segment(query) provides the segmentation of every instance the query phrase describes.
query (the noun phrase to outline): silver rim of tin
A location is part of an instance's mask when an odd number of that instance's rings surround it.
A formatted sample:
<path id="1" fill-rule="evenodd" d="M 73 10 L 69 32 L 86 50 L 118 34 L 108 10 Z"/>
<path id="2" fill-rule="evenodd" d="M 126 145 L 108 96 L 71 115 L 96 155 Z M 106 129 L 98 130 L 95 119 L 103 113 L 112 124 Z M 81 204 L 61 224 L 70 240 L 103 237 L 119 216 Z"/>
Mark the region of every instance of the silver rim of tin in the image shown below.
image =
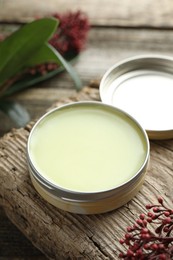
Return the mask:
<path id="1" fill-rule="evenodd" d="M 131 72 L 146 68 L 146 65 L 150 65 L 150 69 L 148 70 L 155 70 L 159 72 L 168 73 L 173 75 L 173 57 L 171 57 L 166 55 L 162 55 L 156 54 L 154 55 L 148 54 L 144 55 L 140 55 L 128 58 L 114 64 L 111 68 L 107 70 L 102 79 L 100 85 L 100 96 L 103 103 L 105 102 L 105 87 L 109 85 L 120 76 L 121 76 L 129 72 Z M 145 129 L 150 139 L 168 139 L 173 138 L 173 129 L 169 127 L 169 129 L 158 130 L 152 129 Z M 106 104 L 108 104 L 113 105 L 110 103 L 106 102 Z M 111 78 L 111 75 L 114 75 L 114 77 Z"/>
<path id="2" fill-rule="evenodd" d="M 104 104 L 100 102 L 94 101 L 83 101 L 79 102 L 76 102 L 63 105 L 50 111 L 45 114 L 36 122 L 31 131 L 28 138 L 27 145 L 27 159 L 29 171 L 34 178 L 42 187 L 53 195 L 61 198 L 64 200 L 84 202 L 93 200 L 97 201 L 104 198 L 110 197 L 116 193 L 119 194 L 119 192 L 126 192 L 126 188 L 135 185 L 135 181 L 137 181 L 145 171 L 147 167 L 149 159 L 150 147 L 149 141 L 146 132 L 142 127 L 132 116 L 125 112 L 120 109 L 114 107 L 110 105 Z M 32 134 L 37 126 L 44 118 L 53 113 L 57 111 L 75 106 L 81 106 L 92 105 L 96 106 L 100 106 L 105 107 L 121 114 L 125 115 L 134 123 L 135 123 L 142 133 L 146 143 L 147 150 L 145 159 L 142 165 L 135 175 L 126 182 L 114 188 L 109 190 L 105 190 L 97 192 L 80 192 L 66 189 L 52 183 L 42 176 L 37 170 L 34 166 L 30 157 L 29 148 L 29 144 L 32 138 Z"/>

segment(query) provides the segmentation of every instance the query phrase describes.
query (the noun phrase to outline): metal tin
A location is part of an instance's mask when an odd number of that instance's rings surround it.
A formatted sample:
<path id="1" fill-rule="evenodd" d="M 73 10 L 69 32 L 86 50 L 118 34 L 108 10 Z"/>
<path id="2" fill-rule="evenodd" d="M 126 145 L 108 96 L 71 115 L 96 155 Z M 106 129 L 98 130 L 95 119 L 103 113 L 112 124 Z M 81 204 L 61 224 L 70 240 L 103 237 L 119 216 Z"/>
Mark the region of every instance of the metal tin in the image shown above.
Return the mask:
<path id="1" fill-rule="evenodd" d="M 107 71 L 101 80 L 100 89 L 100 95 L 103 102 L 117 107 L 132 115 L 143 127 L 147 132 L 150 139 L 166 139 L 173 138 L 173 122 L 172 118 L 173 104 L 172 100 L 173 92 L 173 58 L 167 56 L 157 55 L 140 55 L 142 56 L 133 57 L 122 61 L 116 64 Z"/>
<path id="2" fill-rule="evenodd" d="M 140 188 L 144 180 L 149 158 L 149 143 L 147 135 L 144 129 L 139 124 L 139 123 L 128 114 L 117 108 L 98 102 L 87 101 L 85 102 L 78 102 L 59 107 L 47 113 L 42 117 L 38 121 L 33 128 L 29 136 L 27 146 L 27 158 L 29 170 L 32 182 L 35 188 L 44 199 L 55 206 L 66 211 L 81 214 L 93 214 L 107 212 L 117 208 L 128 202 L 131 198 L 132 199 Z M 71 190 L 49 180 L 38 168 L 33 159 L 31 146 L 35 133 L 40 126 L 44 128 L 44 124 L 49 124 L 51 116 L 57 117 L 65 112 L 78 110 L 80 112 L 84 109 L 91 109 L 103 112 L 110 113 L 113 119 L 120 118 L 122 123 L 126 125 L 131 125 L 141 138 L 144 155 L 144 157 L 138 169 L 128 180 L 116 186 L 116 185 L 109 189 L 88 192 L 86 191 L 79 191 Z M 134 134 L 127 136 L 127 140 L 133 140 Z M 45 151 L 48 157 L 51 153 L 50 150 Z M 105 170 L 105 176 L 109 176 L 107 172 Z M 47 132 L 47 138 L 49 138 L 49 132 Z M 126 164 L 124 160 L 121 165 Z M 71 129 L 71 125 L 66 129 Z M 77 141 L 78 136 L 74 136 Z M 115 177 L 119 173 L 115 172 Z M 68 131 L 64 135 L 68 135 Z M 134 149 L 130 146 L 130 150 Z M 54 161 L 55 165 L 58 162 Z M 100 130 L 98 126 L 98 133 Z M 56 150 L 60 149 L 58 146 Z M 70 179 L 70 170 L 69 172 L 69 177 Z M 116 123 L 118 125 L 118 119 Z M 111 154 L 111 150 L 108 152 Z M 82 172 L 83 168 L 80 169 Z M 36 145 L 35 149 L 37 149 Z"/>

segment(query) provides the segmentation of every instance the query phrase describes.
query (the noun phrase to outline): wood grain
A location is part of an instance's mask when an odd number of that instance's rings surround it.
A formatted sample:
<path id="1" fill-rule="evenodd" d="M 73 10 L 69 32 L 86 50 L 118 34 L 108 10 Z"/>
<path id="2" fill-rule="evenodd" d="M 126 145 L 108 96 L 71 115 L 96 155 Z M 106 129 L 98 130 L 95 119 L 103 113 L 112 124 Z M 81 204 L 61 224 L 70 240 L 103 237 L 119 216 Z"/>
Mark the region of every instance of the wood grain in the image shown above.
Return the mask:
<path id="1" fill-rule="evenodd" d="M 173 140 L 169 140 L 169 149 L 166 148 L 168 141 L 156 142 L 151 143 L 151 157 L 150 164 L 145 181 L 140 191 L 134 199 L 124 206 L 109 213 L 97 215 L 83 215 L 71 214 L 57 209 L 46 202 L 39 196 L 31 184 L 27 168 L 26 157 L 26 144 L 31 126 L 28 126 L 23 129 L 14 130 L 3 137 L 0 141 L 0 182 L 1 188 L 0 193 L 1 203 L 10 219 L 32 242 L 39 249 L 50 259 L 117 259 L 121 246 L 118 241 L 123 235 L 127 226 L 132 224 L 140 213 L 146 211 L 144 205 L 150 203 L 156 202 L 157 196 L 162 196 L 168 206 L 172 207 L 172 201 L 173 153 Z M 67 99 L 57 103 L 56 106 L 65 103 L 76 100 L 97 100 L 99 97 L 97 89 L 86 88 L 72 99 Z"/>
<path id="2" fill-rule="evenodd" d="M 97 0 L 87 0 L 83 1 L 77 0 L 72 0 L 64 2 L 63 0 L 49 0 L 49 2 L 46 0 L 29 0 L 31 1 L 23 0 L 24 1 L 18 0 L 0 0 L 0 19 L 4 21 L 29 21 L 36 17 L 40 16 L 44 16 L 52 13 L 59 12 L 73 11 L 80 10 L 84 11 L 88 16 L 92 25 L 98 25 L 132 27 L 140 26 L 145 27 L 154 27 L 159 28 L 161 27 L 172 28 L 173 24 L 173 19 L 172 15 L 173 11 L 173 4 L 172 0 L 147 0 L 143 1 L 133 0 L 134 1 L 128 0 L 108 0 L 110 1 L 104 0 L 101 1 Z"/>

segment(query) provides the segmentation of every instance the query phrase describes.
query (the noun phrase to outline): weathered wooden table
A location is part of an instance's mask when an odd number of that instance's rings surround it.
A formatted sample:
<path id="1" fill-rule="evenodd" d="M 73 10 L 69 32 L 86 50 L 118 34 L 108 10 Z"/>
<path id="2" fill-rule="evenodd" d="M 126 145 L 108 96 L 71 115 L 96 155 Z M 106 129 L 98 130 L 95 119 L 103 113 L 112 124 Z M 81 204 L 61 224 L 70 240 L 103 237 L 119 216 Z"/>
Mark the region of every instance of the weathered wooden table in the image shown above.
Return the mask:
<path id="1" fill-rule="evenodd" d="M 124 58 L 139 54 L 154 53 L 173 55 L 173 2 L 170 0 L 161 1 L 155 0 L 152 1 L 148 0 L 123 0 L 119 1 L 115 0 L 105 0 L 99 1 L 87 0 L 83 1 L 69 0 L 65 1 L 61 0 L 19 1 L 21 0 L 0 0 L 0 33 L 5 33 L 14 29 L 22 23 L 32 20 L 36 15 L 47 15 L 48 13 L 61 12 L 69 10 L 82 10 L 87 13 L 92 26 L 90 32 L 86 48 L 81 54 L 78 61 L 74 66 L 82 80 L 84 85 L 88 85 L 91 81 L 100 80 L 106 70 L 116 62 Z M 151 142 L 151 161 L 147 177 L 142 189 L 133 201 L 124 207 L 121 212 L 112 213 L 110 221 L 108 215 L 88 218 L 87 235 L 89 238 L 89 230 L 93 229 L 95 233 L 90 238 L 99 252 L 101 256 L 94 259 L 117 259 L 117 253 L 113 254 L 116 247 L 118 232 L 122 232 L 125 227 L 120 230 L 116 231 L 117 223 L 114 218 L 121 219 L 121 213 L 124 214 L 130 211 L 128 220 L 124 219 L 118 224 L 123 225 L 131 223 L 136 215 L 143 211 L 145 202 L 154 200 L 156 196 L 161 194 L 165 199 L 167 204 L 171 204 L 173 168 L 173 140 L 167 141 Z M 26 107 L 31 114 L 32 120 L 43 114 L 53 103 L 61 99 L 65 99 L 75 94 L 73 83 L 69 76 L 64 73 L 46 82 L 11 97 L 11 99 L 18 101 Z M 2 207 L 0 213 L 0 259 L 46 259 L 17 229 L 7 218 Z M 0 113 L 0 135 L 10 131 L 13 125 L 4 115 Z M 83 225 L 87 223 L 87 218 L 83 218 L 77 217 L 76 222 L 72 216 L 68 220 L 73 221 L 79 230 L 83 230 Z M 109 232 L 110 237 L 104 238 L 101 242 L 101 237 L 105 235 L 105 229 L 109 229 L 112 220 L 112 230 L 115 229 L 115 236 L 113 231 Z M 100 227 L 104 218 L 108 218 L 108 225 L 101 228 Z M 83 253 L 83 259 L 89 259 L 89 253 Z M 32 241 L 32 235 L 26 232 Z M 17 227 L 23 227 L 20 222 Z M 46 254 L 50 257 L 50 251 Z M 0 203 L 2 194 L 0 192 Z M 1 172 L 3 168 L 1 164 Z"/>

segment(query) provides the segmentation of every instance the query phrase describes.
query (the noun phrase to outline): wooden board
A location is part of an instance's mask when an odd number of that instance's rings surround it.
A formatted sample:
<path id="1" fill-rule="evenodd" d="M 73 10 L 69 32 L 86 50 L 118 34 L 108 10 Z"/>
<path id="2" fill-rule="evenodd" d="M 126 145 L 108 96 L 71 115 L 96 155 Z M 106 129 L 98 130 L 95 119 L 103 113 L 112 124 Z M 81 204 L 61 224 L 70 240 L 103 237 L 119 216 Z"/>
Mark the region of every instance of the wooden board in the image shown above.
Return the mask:
<path id="1" fill-rule="evenodd" d="M 71 11 L 82 10 L 88 15 L 92 25 L 98 25 L 132 27 L 140 26 L 145 27 L 165 27 L 172 28 L 173 24 L 173 19 L 172 15 L 173 11 L 173 4 L 172 0 L 166 0 L 162 1 L 156 0 L 147 0 L 143 1 L 135 0 L 120 0 L 122 1 L 114 0 L 100 0 L 83 0 L 85 1 L 73 0 L 68 1 L 60 0 L 29 0 L 31 1 L 23 0 L 0 0 L 0 19 L 4 21 L 29 21 L 36 17 L 46 15 L 57 12 L 65 12 L 69 10 Z"/>
<path id="2" fill-rule="evenodd" d="M 138 214 L 145 211 L 145 204 L 152 203 L 157 201 L 157 196 L 162 196 L 169 207 L 172 207 L 172 201 L 173 153 L 173 140 L 156 142 L 151 142 L 151 158 L 145 182 L 135 198 L 119 209 L 106 214 L 92 215 L 88 216 L 84 215 L 71 214 L 61 210 L 57 209 L 46 202 L 37 194 L 31 183 L 28 172 L 26 160 L 26 146 L 27 138 L 32 126 L 28 126 L 23 129 L 14 130 L 5 136 L 0 140 L 0 184 L 1 188 L 0 193 L 1 203 L 10 219 L 32 242 L 39 249 L 50 259 L 117 259 L 121 246 L 118 241 L 124 234 L 126 227 L 134 223 Z M 55 106 L 73 101 L 84 100 L 99 100 L 98 89 L 86 88 L 75 97 L 58 102 Z"/>

